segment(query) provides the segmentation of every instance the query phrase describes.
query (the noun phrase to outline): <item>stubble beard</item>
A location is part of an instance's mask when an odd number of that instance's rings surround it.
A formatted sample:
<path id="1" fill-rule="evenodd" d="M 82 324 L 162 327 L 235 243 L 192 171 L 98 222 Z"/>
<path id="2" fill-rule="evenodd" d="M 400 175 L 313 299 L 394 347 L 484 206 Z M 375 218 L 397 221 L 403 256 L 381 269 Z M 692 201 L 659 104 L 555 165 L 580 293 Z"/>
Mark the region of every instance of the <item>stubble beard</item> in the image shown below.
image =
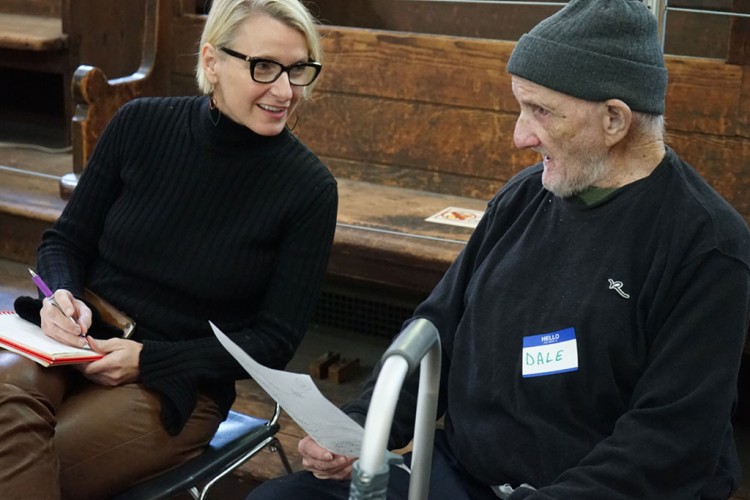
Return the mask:
<path id="1" fill-rule="evenodd" d="M 608 165 L 603 156 L 593 156 L 587 153 L 575 154 L 564 162 L 568 165 L 575 165 L 579 166 L 574 170 L 569 167 L 564 167 L 563 171 L 549 176 L 546 167 L 542 179 L 543 187 L 559 198 L 567 198 L 578 194 L 593 186 L 608 173 Z"/>

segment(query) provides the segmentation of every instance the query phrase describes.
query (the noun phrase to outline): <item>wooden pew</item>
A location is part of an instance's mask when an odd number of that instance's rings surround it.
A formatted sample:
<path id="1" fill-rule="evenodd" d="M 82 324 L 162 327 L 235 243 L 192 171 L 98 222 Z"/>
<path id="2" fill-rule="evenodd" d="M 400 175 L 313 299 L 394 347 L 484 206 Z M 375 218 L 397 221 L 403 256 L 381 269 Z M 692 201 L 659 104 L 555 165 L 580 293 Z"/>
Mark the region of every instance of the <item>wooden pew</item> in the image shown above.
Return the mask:
<path id="1" fill-rule="evenodd" d="M 109 80 L 101 68 L 89 65 L 81 65 L 75 71 L 72 83 L 72 91 L 75 107 L 72 123 L 73 172 L 62 177 L 60 183 L 60 194 L 63 199 L 69 198 L 88 159 L 105 127 L 118 108 L 133 98 L 146 95 L 163 95 L 169 93 L 170 71 L 172 3 L 168 0 L 146 0 L 144 15 L 144 24 L 140 66 L 135 72 L 127 76 Z"/>
<path id="2" fill-rule="evenodd" d="M 537 154 L 516 150 L 512 138 L 518 107 L 510 89 L 510 79 L 504 69 L 515 42 L 332 27 L 322 29 L 327 58 L 313 101 L 302 108 L 295 133 L 329 165 L 341 184 L 339 226 L 329 272 L 333 275 L 426 294 L 457 254 L 469 231 L 426 223 L 423 219 L 444 206 L 480 207 L 503 183 L 525 166 L 538 161 Z M 667 57 L 670 76 L 667 104 L 668 142 L 691 163 L 750 221 L 750 179 L 747 174 L 750 146 L 747 119 L 748 93 L 747 67 L 716 60 Z"/>
<path id="3" fill-rule="evenodd" d="M 72 74 L 75 55 L 75 45 L 71 43 L 70 32 L 71 20 L 68 0 L 4 0 L 0 5 L 0 67 L 26 71 L 32 71 L 60 75 L 63 82 L 68 82 Z M 64 83 L 58 96 L 65 110 L 71 110 L 70 87 Z M 66 113 L 64 125 L 69 126 L 70 113 Z"/>
<path id="4" fill-rule="evenodd" d="M 303 104 L 291 122 L 295 132 L 331 169 L 340 183 L 339 221 L 329 268 L 329 280 L 380 292 L 419 299 L 426 296 L 463 247 L 472 229 L 425 222 L 425 218 L 449 206 L 482 210 L 487 200 L 513 175 L 539 158 L 532 152 L 515 150 L 512 136 L 518 109 L 504 68 L 515 42 L 340 27 L 321 27 L 325 54 L 324 69 L 311 101 Z M 707 59 L 668 56 L 670 75 L 667 104 L 668 143 L 699 169 L 712 185 L 750 221 L 749 177 L 745 174 L 750 158 L 750 134 L 748 130 L 748 66 Z M 189 16 L 175 25 L 174 69 L 171 81 L 187 91 L 196 45 L 203 17 Z"/>
<path id="5" fill-rule="evenodd" d="M 63 26 L 67 27 L 69 20 L 64 14 L 68 14 L 68 9 L 63 7 L 61 0 L 5 0 L 0 6 L 0 46 L 4 49 L 10 49 L 43 52 L 53 52 L 60 51 L 68 46 L 68 36 Z"/>
<path id="6" fill-rule="evenodd" d="M 129 75 L 137 66 L 139 53 L 131 49 L 140 47 L 143 22 L 144 0 L 3 0 L 0 4 L 0 68 L 22 71 L 31 76 L 37 74 L 57 75 L 61 83 L 56 97 L 64 111 L 61 121 L 66 126 L 66 142 L 70 142 L 69 129 L 73 109 L 71 87 L 71 79 L 76 67 L 83 61 L 101 68 L 113 76 Z"/>

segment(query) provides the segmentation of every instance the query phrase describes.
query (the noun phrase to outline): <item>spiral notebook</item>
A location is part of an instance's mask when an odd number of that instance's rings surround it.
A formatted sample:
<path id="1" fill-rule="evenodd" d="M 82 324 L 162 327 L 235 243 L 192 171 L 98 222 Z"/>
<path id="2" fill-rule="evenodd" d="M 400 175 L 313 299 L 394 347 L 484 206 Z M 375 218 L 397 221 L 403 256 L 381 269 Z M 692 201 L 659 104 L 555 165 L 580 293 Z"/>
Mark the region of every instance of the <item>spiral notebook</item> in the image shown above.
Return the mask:
<path id="1" fill-rule="evenodd" d="M 40 327 L 21 318 L 14 311 L 0 311 L 0 347 L 24 356 L 46 367 L 50 366 L 88 362 L 100 359 L 103 355 L 88 349 L 83 349 L 69 346 L 44 335 Z"/>

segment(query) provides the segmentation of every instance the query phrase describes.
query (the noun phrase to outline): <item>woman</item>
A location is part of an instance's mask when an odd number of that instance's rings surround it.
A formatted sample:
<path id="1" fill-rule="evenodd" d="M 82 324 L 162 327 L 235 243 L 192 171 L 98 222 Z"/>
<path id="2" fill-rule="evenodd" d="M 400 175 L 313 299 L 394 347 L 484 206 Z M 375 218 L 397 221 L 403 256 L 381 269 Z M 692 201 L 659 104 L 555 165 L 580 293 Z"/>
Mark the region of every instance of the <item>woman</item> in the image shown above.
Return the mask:
<path id="1" fill-rule="evenodd" d="M 90 345 L 103 359 L 74 367 L 45 368 L 9 352 L 0 353 L 0 485 L 7 498 L 96 498 L 112 494 L 194 457 L 210 439 L 235 399 L 234 380 L 248 376 L 211 334 L 210 319 L 257 360 L 276 369 L 285 366 L 300 343 L 317 300 L 335 228 L 337 197 L 335 180 L 321 162 L 291 134 L 286 124 L 320 72 L 320 47 L 313 18 L 298 0 L 215 0 L 203 32 L 196 80 L 205 96 L 138 99 L 122 107 L 107 128 L 60 219 L 43 236 L 36 270 L 50 286 L 65 315 L 45 301 L 18 298 L 15 309 L 23 316 L 37 319 L 48 336 L 74 346 Z M 107 338 L 96 314 L 83 299 L 88 288 L 134 319 L 137 325 L 131 338 Z"/>

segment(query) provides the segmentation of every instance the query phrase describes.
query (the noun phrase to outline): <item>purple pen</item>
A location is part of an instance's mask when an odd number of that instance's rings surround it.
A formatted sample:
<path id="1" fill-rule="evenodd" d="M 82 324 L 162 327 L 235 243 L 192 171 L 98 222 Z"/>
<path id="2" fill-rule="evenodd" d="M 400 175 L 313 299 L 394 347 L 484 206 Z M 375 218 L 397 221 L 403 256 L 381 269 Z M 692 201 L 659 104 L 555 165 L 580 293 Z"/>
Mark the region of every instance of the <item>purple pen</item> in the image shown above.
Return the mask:
<path id="1" fill-rule="evenodd" d="M 57 303 L 51 290 L 41 277 L 28 267 L 28 270 L 32 277 L 32 279 L 35 284 L 45 297 L 49 300 L 51 304 L 57 309 L 65 316 L 70 319 L 73 323 L 77 325 L 77 322 L 71 317 L 66 314 L 63 310 L 61 306 Z M 90 349 L 88 342 L 85 342 L 83 348 Z M 86 338 L 86 334 L 81 334 L 79 337 Z"/>
<path id="2" fill-rule="evenodd" d="M 44 295 L 47 298 L 53 298 L 53 293 L 42 279 L 41 277 L 36 274 L 32 269 L 28 269 L 32 277 L 32 279 L 35 284 Z"/>
<path id="3" fill-rule="evenodd" d="M 29 271 L 35 284 L 46 298 L 49 299 L 50 303 L 60 311 L 64 316 L 69 317 L 62 309 L 60 305 L 55 301 L 53 293 L 47 285 L 42 279 L 42 278 L 29 268 Z"/>

